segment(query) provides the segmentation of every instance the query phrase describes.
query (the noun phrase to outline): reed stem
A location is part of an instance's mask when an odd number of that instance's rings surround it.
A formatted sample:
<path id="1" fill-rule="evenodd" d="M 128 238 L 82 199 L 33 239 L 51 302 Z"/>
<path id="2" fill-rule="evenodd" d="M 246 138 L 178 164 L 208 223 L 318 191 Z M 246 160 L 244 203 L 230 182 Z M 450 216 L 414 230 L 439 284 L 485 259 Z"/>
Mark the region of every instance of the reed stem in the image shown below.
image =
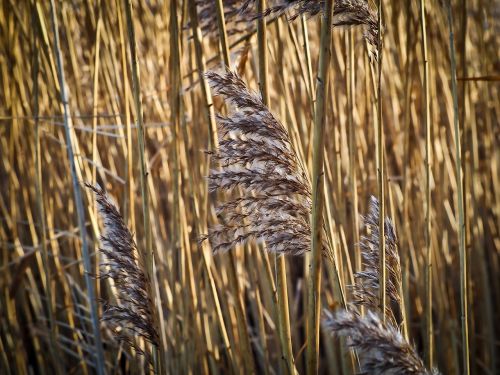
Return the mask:
<path id="1" fill-rule="evenodd" d="M 86 226 L 85 221 L 85 213 L 83 203 L 83 199 L 76 169 L 76 158 L 74 154 L 72 130 L 70 123 L 70 115 L 68 93 L 67 95 L 62 55 L 60 45 L 58 21 L 58 17 L 56 16 L 55 1 L 51 0 L 50 3 L 51 16 L 54 38 L 54 50 L 56 55 L 57 73 L 59 83 L 61 104 L 63 109 L 63 117 L 66 140 L 66 145 L 70 168 L 75 202 L 77 213 L 82 251 L 83 262 L 85 273 L 85 281 L 87 289 L 90 306 L 90 312 L 93 330 L 96 365 L 96 370 L 99 375 L 105 375 L 104 355 L 102 345 L 98 312 L 94 281 L 91 276 L 92 270 L 92 266 L 88 247 Z"/>
<path id="2" fill-rule="evenodd" d="M 312 255 L 310 265 L 310 269 L 307 320 L 307 334 L 306 367 L 308 375 L 316 374 L 318 370 L 319 342 L 319 329 L 321 298 L 321 280 L 323 244 L 322 238 L 324 199 L 324 153 L 327 100 L 328 76 L 331 54 L 331 42 L 334 0 L 326 0 L 325 12 L 322 19 L 318 76 L 316 90 L 316 103 L 314 119 L 313 150 L 312 193 L 311 236 Z"/>
<path id="3" fill-rule="evenodd" d="M 149 209 L 149 193 L 147 181 L 149 175 L 146 158 L 145 141 L 145 134 L 143 120 L 141 92 L 140 91 L 140 81 L 135 33 L 132 15 L 132 0 L 125 0 L 125 11 L 131 57 L 131 66 L 133 85 L 133 93 L 137 119 L 136 117 L 138 137 L 138 150 L 140 162 L 140 179 L 142 203 L 144 230 L 145 250 L 143 255 L 146 267 L 146 276 L 150 282 L 151 288 L 150 292 L 153 306 L 153 323 L 160 336 L 158 346 L 153 348 L 153 360 L 156 372 L 160 374 L 166 370 L 163 334 L 160 328 L 161 310 L 162 312 L 160 296 L 156 292 L 157 290 L 156 285 L 157 279 L 155 276 L 154 256 Z"/>
<path id="4" fill-rule="evenodd" d="M 431 130 L 430 114 L 429 91 L 429 73 L 426 28 L 426 0 L 420 0 L 420 22 L 422 37 L 423 75 L 423 92 L 424 96 L 423 111 L 423 121 L 425 129 L 425 166 L 426 176 L 425 191 L 426 201 L 425 232 L 425 288 L 426 292 L 425 299 L 426 303 L 425 312 L 425 336 L 426 340 L 425 357 L 427 368 L 433 368 L 433 332 L 432 309 L 432 253 L 431 232 L 432 228 L 431 215 L 432 210 L 431 203 Z"/>
<path id="5" fill-rule="evenodd" d="M 290 325 L 288 296 L 287 287 L 286 260 L 284 256 L 275 255 L 276 273 L 276 279 L 278 306 L 277 305 L 278 319 L 278 325 L 282 355 L 285 362 L 286 374 L 295 374 L 297 371 L 295 367 L 295 363 L 292 346 Z M 259 85 L 261 92 L 263 103 L 270 108 L 269 82 L 268 75 L 267 27 L 265 18 L 259 17 L 257 21 L 257 32 L 259 60 Z M 257 9 L 258 14 L 262 14 L 266 8 L 266 0 L 258 0 Z"/>
<path id="6" fill-rule="evenodd" d="M 39 86 L 38 82 L 39 76 L 39 48 L 38 35 L 39 31 L 38 24 L 35 20 L 35 6 L 33 6 L 32 14 L 34 27 L 33 50 L 33 63 L 32 67 L 33 73 L 33 113 L 35 130 L 34 134 L 35 148 L 35 186 L 38 218 L 40 226 L 43 271 L 45 275 L 44 284 L 45 282 L 46 303 L 49 326 L 49 335 L 50 349 L 56 374 L 62 374 L 61 364 L 57 357 L 59 354 L 59 346 L 57 340 L 57 327 L 55 322 L 53 309 L 52 278 L 49 255 L 47 245 L 47 233 L 43 195 L 43 186 L 41 164 L 40 126 L 39 117 Z"/>
<path id="7" fill-rule="evenodd" d="M 461 138 L 460 130 L 458 101 L 456 71 L 456 66 L 453 25 L 453 19 L 451 5 L 451 1 L 447 1 L 447 11 L 449 31 L 450 62 L 451 64 L 450 68 L 453 103 L 453 116 L 454 126 L 456 170 L 457 202 L 459 221 L 458 233 L 459 241 L 460 269 L 460 285 L 461 307 L 461 318 L 463 369 L 463 373 L 467 375 L 470 374 L 469 355 L 468 324 L 468 300 L 467 269 L 467 256 L 465 242 L 464 196 L 463 198 L 462 175 Z"/>
<path id="8" fill-rule="evenodd" d="M 379 294 L 380 312 L 381 310 L 384 324 L 386 320 L 386 314 L 385 314 L 387 302 L 386 284 L 387 280 L 386 269 L 385 229 L 385 182 L 384 159 L 384 134 L 382 96 L 382 78 L 383 44 L 382 30 L 383 22 L 383 0 L 379 0 L 378 5 L 378 35 L 377 46 L 378 68 L 377 103 L 377 144 L 378 148 L 377 161 L 379 204 L 379 239 L 380 259 L 379 267 L 380 271 L 379 290 Z"/>

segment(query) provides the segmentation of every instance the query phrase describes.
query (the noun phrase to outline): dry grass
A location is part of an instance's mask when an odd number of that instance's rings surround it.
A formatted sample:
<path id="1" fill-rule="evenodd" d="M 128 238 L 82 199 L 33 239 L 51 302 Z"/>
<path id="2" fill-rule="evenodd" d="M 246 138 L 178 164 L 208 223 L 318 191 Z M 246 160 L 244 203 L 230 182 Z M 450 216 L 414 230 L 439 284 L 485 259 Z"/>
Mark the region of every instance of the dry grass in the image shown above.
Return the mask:
<path id="1" fill-rule="evenodd" d="M 0 10 L 0 373 L 142 373 L 153 367 L 164 373 L 306 373 L 306 357 L 318 355 L 319 372 L 350 374 L 362 370 L 382 373 L 388 361 L 402 353 L 418 374 L 433 366 L 443 373 L 499 373 L 500 259 L 499 14 L 496 0 L 472 0 L 452 3 L 455 56 L 451 59 L 446 1 L 425 1 L 425 23 L 418 2 L 383 2 L 383 44 L 379 46 L 376 1 L 334 1 L 330 61 L 324 73 L 326 118 L 322 142 L 313 142 L 318 104 L 316 92 L 320 50 L 320 26 L 325 2 L 268 0 L 264 12 L 256 11 L 261 1 L 224 1 L 229 53 L 220 52 L 216 2 L 191 0 L 134 2 L 129 24 L 126 15 L 128 0 L 55 2 L 4 0 Z M 312 185 L 323 180 L 322 246 L 328 254 L 317 275 L 310 269 Z M 320 307 L 333 315 L 319 331 L 319 349 L 307 354 L 307 323 L 310 317 L 308 281 L 319 275 Z M 377 194 L 384 187 L 383 212 L 390 219 L 380 239 L 379 214 L 369 197 Z M 386 322 L 380 311 L 380 280 L 386 281 Z M 382 279 L 378 246 L 384 239 L 386 276 Z M 313 174 L 313 157 L 323 154 L 325 165 Z M 368 229 L 358 228 L 358 213 L 367 213 Z M 456 62 L 458 84 L 454 92 L 451 63 Z M 256 32 L 261 15 L 267 23 L 266 33 Z M 461 148 L 456 148 L 455 118 L 460 132 Z M 381 94 L 378 98 L 378 61 L 381 65 Z M 137 71 L 132 64 L 131 46 L 136 48 Z M 383 149 L 377 149 L 379 130 L 383 130 Z M 104 190 L 81 188 L 84 180 Z M 351 337 L 331 336 L 331 327 Z M 223 72 L 224 59 L 236 75 Z M 422 28 L 426 28 L 427 44 L 423 49 Z M 128 35 L 133 24 L 135 47 Z M 373 351 L 380 343 L 387 351 Z M 384 170 L 379 184 L 378 166 Z"/>

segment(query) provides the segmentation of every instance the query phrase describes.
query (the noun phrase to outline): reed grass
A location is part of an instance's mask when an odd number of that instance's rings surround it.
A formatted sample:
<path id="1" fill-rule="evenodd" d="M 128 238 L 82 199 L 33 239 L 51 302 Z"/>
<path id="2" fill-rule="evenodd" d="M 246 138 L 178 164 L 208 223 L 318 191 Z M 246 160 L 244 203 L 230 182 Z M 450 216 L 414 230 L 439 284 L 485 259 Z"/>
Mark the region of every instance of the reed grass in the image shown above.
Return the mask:
<path id="1" fill-rule="evenodd" d="M 498 134 L 498 9 L 494 0 L 400 2 L 355 0 L 318 1 L 300 0 L 51 1 L 5 2 L 0 7 L 0 374 L 98 373 L 227 374 L 328 373 L 498 373 L 500 290 L 495 287 L 499 276 L 500 150 Z M 81 188 L 85 180 L 97 190 Z"/>

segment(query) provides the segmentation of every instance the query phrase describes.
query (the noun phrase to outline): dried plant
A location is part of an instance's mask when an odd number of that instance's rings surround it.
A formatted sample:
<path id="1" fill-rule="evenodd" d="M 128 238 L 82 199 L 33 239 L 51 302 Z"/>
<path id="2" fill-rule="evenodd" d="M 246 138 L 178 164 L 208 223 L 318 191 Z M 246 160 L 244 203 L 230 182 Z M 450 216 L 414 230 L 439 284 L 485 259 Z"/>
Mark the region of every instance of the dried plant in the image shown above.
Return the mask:
<path id="1" fill-rule="evenodd" d="M 369 233 L 367 236 L 363 236 L 360 245 L 365 270 L 355 273 L 356 282 L 353 288 L 354 300 L 354 304 L 364 306 L 373 311 L 377 311 L 379 307 L 379 260 L 380 256 L 379 245 L 379 204 L 378 199 L 372 196 L 370 199 L 368 214 L 363 217 L 364 223 Z M 390 218 L 385 218 L 384 224 L 385 232 L 386 267 L 388 276 L 386 286 L 386 292 L 389 299 L 395 306 L 401 307 L 402 299 L 400 295 L 401 285 L 401 269 L 397 243 L 397 237 L 393 223 Z M 385 314 L 394 324 L 396 324 L 395 314 L 388 304 Z"/>
<path id="2" fill-rule="evenodd" d="M 365 30 L 364 36 L 370 45 L 374 48 L 377 44 L 378 36 L 378 29 L 377 14 L 369 6 L 367 0 L 337 0 L 334 4 L 334 10 L 333 27 L 342 26 L 363 26 Z M 304 15 L 308 17 L 312 17 L 322 13 L 325 5 L 325 1 L 309 0 L 276 0 L 268 2 L 272 5 L 261 14 L 254 17 L 266 17 L 271 16 L 276 17 L 285 13 L 289 13 L 289 19 L 293 20 L 300 16 Z M 245 14 L 248 19 L 248 9 L 251 3 L 255 3 L 255 0 L 246 0 L 240 9 L 240 13 Z"/>
<path id="3" fill-rule="evenodd" d="M 222 75 L 208 71 L 207 78 L 216 95 L 222 95 L 236 110 L 229 117 L 217 116 L 220 143 L 219 150 L 211 153 L 221 168 L 210 171 L 208 188 L 212 191 L 241 191 L 241 196 L 219 205 L 216 212 L 223 224 L 210 229 L 208 236 L 213 245 L 214 252 L 226 251 L 241 243 L 253 238 L 265 242 L 270 252 L 281 254 L 302 254 L 310 250 L 310 230 L 311 189 L 305 169 L 293 147 L 287 131 L 262 102 L 258 95 L 249 91 L 243 82 L 235 73 L 229 72 Z"/>
<path id="4" fill-rule="evenodd" d="M 365 269 L 355 274 L 356 283 L 353 287 L 353 302 L 350 310 L 340 310 L 335 313 L 325 312 L 324 327 L 341 336 L 348 336 L 349 345 L 359 350 L 361 369 L 361 374 L 430 374 L 415 350 L 402 335 L 399 330 L 393 310 L 388 305 L 385 312 L 387 320 L 380 319 L 381 313 L 379 303 L 379 228 L 378 224 L 379 216 L 379 202 L 373 195 L 370 199 L 368 214 L 363 218 L 369 235 L 363 237 L 360 245 Z M 401 270 L 395 229 L 391 219 L 386 217 L 384 221 L 385 236 L 386 264 L 388 275 L 386 286 L 386 293 L 393 304 L 401 309 L 402 299 L 400 294 L 401 288 Z M 363 306 L 367 308 L 366 315 L 361 317 L 355 306 Z"/>
<path id="5" fill-rule="evenodd" d="M 255 19 L 260 17 L 275 18 L 285 13 L 289 14 L 288 19 L 293 20 L 300 16 L 313 17 L 322 13 L 324 8 L 324 1 L 310 0 L 271 0 L 267 2 L 269 6 L 262 14 L 258 14 L 254 6 L 255 0 L 227 0 L 223 2 L 228 36 L 256 31 Z M 377 13 L 370 8 L 366 0 L 336 0 L 334 7 L 333 27 L 346 26 L 363 26 L 365 38 L 371 47 L 376 49 L 378 37 L 378 30 Z M 215 1 L 196 0 L 201 29 L 205 35 L 218 36 L 218 31 Z"/>
<path id="6" fill-rule="evenodd" d="M 138 336 L 153 344 L 158 346 L 158 334 L 153 323 L 153 314 L 151 309 L 150 286 L 141 263 L 137 256 L 137 248 L 133 238 L 117 208 L 100 187 L 86 183 L 85 185 L 93 191 L 104 226 L 104 230 L 101 240 L 103 246 L 101 250 L 108 260 L 100 264 L 102 270 L 101 278 L 110 278 L 114 281 L 118 294 L 120 305 L 106 304 L 101 320 L 109 323 L 115 336 L 119 341 L 127 343 L 140 351 L 135 344 L 134 336 Z"/>
<path id="7" fill-rule="evenodd" d="M 241 0 L 224 0 L 223 3 L 224 9 L 224 13 L 228 35 L 230 36 L 252 31 L 255 29 L 252 12 L 248 9 L 243 10 L 245 1 Z M 195 0 L 196 3 L 201 30 L 205 35 L 214 36 L 214 37 L 218 35 L 217 17 L 216 1 Z"/>
<path id="8" fill-rule="evenodd" d="M 377 314 L 369 310 L 364 317 L 352 311 L 341 310 L 333 314 L 325 310 L 324 327 L 341 336 L 347 336 L 349 345 L 357 349 L 360 356 L 361 374 L 425 374 L 438 373 L 435 371 L 431 372 L 426 369 L 421 359 L 414 349 L 394 326 L 388 322 L 384 323 Z"/>

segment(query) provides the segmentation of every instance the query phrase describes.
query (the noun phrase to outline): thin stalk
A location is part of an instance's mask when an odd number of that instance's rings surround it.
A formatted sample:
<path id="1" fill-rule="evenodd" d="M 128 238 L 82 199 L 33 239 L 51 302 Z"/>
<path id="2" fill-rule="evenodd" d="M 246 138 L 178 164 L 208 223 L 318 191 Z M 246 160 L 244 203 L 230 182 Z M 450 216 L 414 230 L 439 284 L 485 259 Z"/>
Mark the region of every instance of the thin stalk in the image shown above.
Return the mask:
<path id="1" fill-rule="evenodd" d="M 383 321 L 387 321 L 385 312 L 387 303 L 386 298 L 386 279 L 387 279 L 385 263 L 386 263 L 385 236 L 384 218 L 385 216 L 385 183 L 384 160 L 384 132 L 382 110 L 382 77 L 383 43 L 382 33 L 383 15 L 383 0 L 379 0 L 378 5 L 378 41 L 377 45 L 378 65 L 377 107 L 377 135 L 378 155 L 377 159 L 378 183 L 379 200 L 380 204 L 379 211 L 379 245 L 380 253 L 379 268 L 380 272 L 379 287 L 379 295 L 380 311 L 382 311 Z"/>
<path id="2" fill-rule="evenodd" d="M 195 0 L 190 0 L 188 4 L 193 35 L 198 73 L 202 89 L 203 99 L 205 103 L 205 110 L 204 112 L 209 128 L 210 145 L 214 151 L 218 148 L 218 137 L 212 98 L 210 92 L 210 88 L 205 77 L 205 62 L 203 54 L 201 34 Z M 239 289 L 235 258 L 234 253 L 230 253 L 229 270 L 230 284 L 235 300 L 235 312 L 237 316 L 237 320 L 238 332 L 241 339 L 242 352 L 244 365 L 247 373 L 255 373 L 255 367 L 254 360 L 251 349 L 251 343 L 246 324 L 246 319 Z M 212 295 L 215 305 L 219 305 L 211 271 L 209 269 L 208 255 L 204 250 L 203 254 L 207 272 L 210 279 L 211 279 Z M 232 358 L 232 352 L 230 347 L 227 343 L 228 352 Z M 229 54 L 226 50 L 225 57 L 229 63 Z M 220 324 L 223 325 L 222 313 L 220 315 Z M 207 213 L 210 204 L 207 198 Z M 223 39 L 225 33 L 221 33 Z"/>
<path id="3" fill-rule="evenodd" d="M 92 160 L 96 162 L 98 154 L 97 147 L 97 134 L 98 112 L 97 110 L 98 106 L 98 95 L 99 91 L 98 88 L 99 78 L 100 56 L 101 33 L 102 27 L 101 8 L 99 4 L 99 16 L 97 22 L 96 30 L 95 51 L 93 78 L 92 110 Z M 92 181 L 96 181 L 96 177 L 97 169 L 96 164 L 92 164 Z"/>
<path id="4" fill-rule="evenodd" d="M 85 214 L 81 189 L 78 179 L 76 169 L 76 160 L 73 147 L 72 131 L 70 128 L 70 116 L 68 96 L 66 91 L 66 87 L 62 55 L 60 47 L 60 43 L 58 27 L 58 19 L 56 15 L 55 0 L 50 1 L 51 16 L 54 38 L 54 50 L 56 55 L 57 73 L 60 88 L 61 102 L 63 109 L 63 117 L 67 147 L 67 153 L 69 161 L 75 202 L 77 213 L 79 230 L 82 247 L 82 252 L 85 275 L 85 279 L 88 295 L 94 340 L 95 360 L 96 370 L 99 375 L 103 375 L 105 371 L 104 356 L 101 339 L 100 328 L 94 282 L 91 276 L 92 266 L 87 241 L 85 219 Z"/>
<path id="5" fill-rule="evenodd" d="M 33 114 L 35 124 L 35 132 L 34 136 L 35 142 L 35 186 L 38 217 L 40 226 L 41 238 L 42 260 L 45 277 L 45 291 L 47 300 L 46 303 L 48 319 L 50 329 L 49 334 L 50 350 L 57 375 L 62 373 L 60 361 L 56 358 L 59 352 L 59 348 L 57 340 L 57 328 L 54 317 L 52 305 L 53 299 L 51 281 L 52 278 L 51 273 L 49 257 L 47 246 L 47 238 L 45 214 L 45 210 L 43 198 L 43 188 L 41 168 L 40 130 L 39 115 L 39 86 L 38 82 L 39 68 L 39 63 L 38 26 L 37 22 L 33 21 L 34 29 L 33 42 Z M 35 19 L 35 9 L 33 6 L 33 20 Z"/>
<path id="6" fill-rule="evenodd" d="M 426 135 L 425 144 L 425 156 L 426 186 L 425 190 L 426 194 L 425 241 L 425 288 L 426 292 L 425 299 L 426 303 L 425 324 L 425 338 L 426 342 L 425 351 L 425 357 L 427 368 L 433 368 L 433 332 L 432 309 L 432 265 L 431 224 L 431 163 L 431 128 L 430 115 L 429 92 L 429 72 L 426 31 L 426 17 L 425 12 L 426 4 L 425 0 L 420 0 L 420 22 L 422 37 L 423 75 L 423 81 L 424 101 L 423 108 L 424 110 L 423 117 Z"/>
<path id="7" fill-rule="evenodd" d="M 405 65 L 405 76 L 404 80 L 405 88 L 404 111 L 404 124 L 405 128 L 404 132 L 403 151 L 404 158 L 403 165 L 403 214 L 404 238 L 403 247 L 405 251 L 401 252 L 402 268 L 402 272 L 401 295 L 403 299 L 402 307 L 403 331 L 404 338 L 408 341 L 409 337 L 408 326 L 410 308 L 409 307 L 409 272 L 410 260 L 409 251 L 410 223 L 409 216 L 410 174 L 410 158 L 411 150 L 410 143 L 411 121 L 411 80 L 412 62 L 411 58 L 412 54 L 412 44 L 411 21 L 409 21 L 406 27 L 406 49 L 407 53 Z M 406 2 L 406 17 L 411 20 L 412 18 L 411 2 Z"/>
<path id="8" fill-rule="evenodd" d="M 350 29 L 347 33 L 346 37 L 347 41 L 347 64 L 346 85 L 348 120 L 349 154 L 350 185 L 351 201 L 351 221 L 353 236 L 353 247 L 360 243 L 359 228 L 358 202 L 357 187 L 357 173 L 356 169 L 357 165 L 356 158 L 357 149 L 356 136 L 356 132 L 354 120 L 355 76 L 354 36 L 354 30 Z M 359 272 L 362 266 L 361 252 L 355 251 L 355 269 Z"/>
<path id="9" fill-rule="evenodd" d="M 206 65 L 201 40 L 202 40 L 195 0 L 188 0 L 188 4 L 193 37 L 193 41 L 195 49 L 196 61 L 199 79 L 202 90 L 203 97 L 205 101 L 206 108 L 203 112 L 206 120 L 209 125 L 210 147 L 217 150 L 218 146 L 217 129 L 214 110 L 213 103 L 210 93 L 210 88 L 204 74 Z"/>
<path id="10" fill-rule="evenodd" d="M 312 190 L 311 236 L 312 254 L 310 265 L 311 274 L 308 281 L 309 285 L 307 320 L 307 339 L 306 362 L 307 374 L 312 375 L 317 373 L 318 369 L 319 341 L 319 329 L 321 298 L 321 271 L 323 247 L 322 234 L 323 225 L 324 191 L 324 153 L 327 100 L 328 76 L 331 54 L 331 42 L 334 0 L 327 0 L 325 10 L 322 21 L 320 45 L 319 65 L 316 92 L 316 105 L 314 119 Z"/>
<path id="11" fill-rule="evenodd" d="M 219 37 L 224 63 L 227 68 L 230 68 L 230 53 L 228 43 L 227 33 L 225 24 L 225 20 L 224 9 L 222 0 L 215 0 L 216 2 Z"/>
<path id="12" fill-rule="evenodd" d="M 138 136 L 138 140 L 140 164 L 140 178 L 142 202 L 144 227 L 145 246 L 144 257 L 146 268 L 146 275 L 149 279 L 151 287 L 151 295 L 153 307 L 153 323 L 156 327 L 160 335 L 158 346 L 153 349 L 153 359 L 157 372 L 161 374 L 166 367 L 164 361 L 165 357 L 164 353 L 163 335 L 159 329 L 161 305 L 160 296 L 156 294 L 156 278 L 154 272 L 154 250 L 152 244 L 151 227 L 149 209 L 149 193 L 147 183 L 148 172 L 146 164 L 144 125 L 143 125 L 139 70 L 135 36 L 135 31 L 132 18 L 132 0 L 124 0 L 127 27 L 131 52 L 131 67 L 132 72 L 134 101 L 136 109 Z"/>
<path id="13" fill-rule="evenodd" d="M 277 305 L 278 325 L 281 348 L 287 374 L 295 374 L 296 372 L 291 336 L 287 282 L 286 260 L 284 256 L 275 256 L 276 274 L 276 279 L 278 306 Z M 264 18 L 260 17 L 257 21 L 257 30 L 259 63 L 259 84 L 263 101 L 266 106 L 270 107 L 269 81 L 268 78 L 268 62 L 267 39 L 267 25 Z M 257 11 L 261 15 L 266 7 L 266 0 L 258 0 Z"/>
<path id="14" fill-rule="evenodd" d="M 265 21 L 263 17 L 259 17 L 257 21 L 257 35 L 258 41 L 259 63 L 259 85 L 261 92 L 263 103 L 269 107 L 270 101 L 268 80 L 267 69 L 268 64 L 267 41 L 267 26 Z M 257 0 L 257 10 L 258 14 L 262 14 L 266 8 L 266 0 Z"/>
<path id="15" fill-rule="evenodd" d="M 181 198 L 180 189 L 180 136 L 179 131 L 181 112 L 181 85 L 180 58 L 180 49 L 177 10 L 177 0 L 171 0 L 170 5 L 170 47 L 171 51 L 170 58 L 169 77 L 172 90 L 170 101 L 171 112 L 170 113 L 170 120 L 173 128 L 172 151 L 173 174 L 172 178 L 173 188 L 173 212 L 174 216 L 172 226 L 172 241 L 174 249 L 174 255 L 173 260 L 174 268 L 172 273 L 175 281 L 176 279 L 181 285 L 185 285 L 185 264 L 184 253 L 182 243 L 182 229 L 180 223 L 181 212 L 180 211 L 180 202 Z M 182 316 L 182 304 L 178 303 L 172 305 L 173 311 Z M 181 347 L 185 340 L 181 340 L 181 344 L 178 349 L 186 359 L 186 347 Z M 185 324 L 183 328 L 186 329 L 189 324 Z M 183 319 L 189 319 L 186 315 Z M 178 329 L 176 324 L 174 330 Z"/>
<path id="16" fill-rule="evenodd" d="M 459 222 L 458 232 L 459 240 L 460 266 L 460 284 L 461 306 L 461 319 L 462 341 L 463 363 L 463 373 L 467 375 L 470 373 L 469 356 L 468 323 L 468 308 L 467 263 L 467 258 L 465 242 L 464 200 L 462 186 L 462 169 L 461 150 L 460 131 L 458 101 L 457 91 L 456 70 L 455 49 L 454 44 L 453 21 L 450 0 L 447 3 L 447 10 L 449 30 L 450 59 L 451 65 L 450 69 L 452 89 L 455 145 L 456 173 L 456 178 Z"/>
<path id="17" fill-rule="evenodd" d="M 120 43 L 120 56 L 122 73 L 123 91 L 123 101 L 125 109 L 126 142 L 126 156 L 127 160 L 126 167 L 127 185 L 126 183 L 128 206 L 129 211 L 128 215 L 124 215 L 125 219 L 130 218 L 129 228 L 135 228 L 135 203 L 133 165 L 132 136 L 132 133 L 130 117 L 129 94 L 129 85 L 127 67 L 126 45 L 124 33 L 123 18 L 123 13 L 120 8 L 121 0 L 116 0 L 117 13 Z"/>

